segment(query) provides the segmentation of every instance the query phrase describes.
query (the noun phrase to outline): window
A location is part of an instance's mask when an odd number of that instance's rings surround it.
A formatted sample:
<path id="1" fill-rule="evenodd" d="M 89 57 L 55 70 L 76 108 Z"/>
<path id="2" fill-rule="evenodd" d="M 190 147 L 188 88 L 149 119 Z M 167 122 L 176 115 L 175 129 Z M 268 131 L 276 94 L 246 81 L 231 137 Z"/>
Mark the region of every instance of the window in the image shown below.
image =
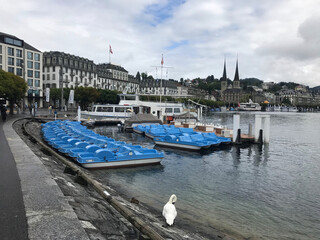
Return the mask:
<path id="1" fill-rule="evenodd" d="M 2 54 L 2 45 L 0 45 L 0 54 Z"/>
<path id="2" fill-rule="evenodd" d="M 14 58 L 8 57 L 8 65 L 14 65 Z"/>
<path id="3" fill-rule="evenodd" d="M 27 52 L 27 59 L 33 60 L 33 53 L 31 52 Z"/>
<path id="4" fill-rule="evenodd" d="M 36 53 L 34 54 L 35 60 L 36 61 L 40 61 L 40 54 Z"/>
<path id="5" fill-rule="evenodd" d="M 28 78 L 29 77 L 33 77 L 33 71 L 32 70 L 28 70 L 27 73 Z"/>
<path id="6" fill-rule="evenodd" d="M 173 109 L 171 108 L 165 108 L 165 112 L 168 113 L 172 113 L 173 111 Z"/>
<path id="7" fill-rule="evenodd" d="M 174 108 L 174 113 L 180 113 L 180 108 Z"/>
<path id="8" fill-rule="evenodd" d="M 51 71 L 55 72 L 55 66 L 53 66 L 53 70 Z"/>
<path id="9" fill-rule="evenodd" d="M 45 80 L 45 74 L 43 74 L 43 80 Z"/>
<path id="10" fill-rule="evenodd" d="M 35 87 L 40 87 L 40 80 L 35 80 Z"/>
<path id="11" fill-rule="evenodd" d="M 29 68 L 33 68 L 33 62 L 31 61 L 27 61 L 27 67 Z"/>
<path id="12" fill-rule="evenodd" d="M 21 59 L 16 59 L 16 66 L 21 67 L 22 67 L 23 60 Z"/>
<path id="13" fill-rule="evenodd" d="M 8 72 L 14 73 L 14 67 L 8 67 Z"/>
<path id="14" fill-rule="evenodd" d="M 33 86 L 33 79 L 28 79 L 27 82 L 28 82 L 28 86 Z"/>
<path id="15" fill-rule="evenodd" d="M 52 88 L 56 88 L 56 83 L 53 83 L 52 86 Z"/>
<path id="16" fill-rule="evenodd" d="M 10 47 L 8 47 L 8 55 L 10 56 L 14 56 L 14 49 Z"/>
<path id="17" fill-rule="evenodd" d="M 125 109 L 127 108 L 123 107 L 115 107 L 115 112 L 125 112 Z"/>
<path id="18" fill-rule="evenodd" d="M 35 69 L 40 70 L 40 63 L 39 62 L 35 62 L 34 65 L 35 65 Z"/>
<path id="19" fill-rule="evenodd" d="M 22 50 L 18 49 L 16 49 L 16 57 L 18 57 L 22 58 Z"/>
<path id="20" fill-rule="evenodd" d="M 47 80 L 50 80 L 50 74 L 47 74 Z"/>
<path id="21" fill-rule="evenodd" d="M 5 37 L 4 40 L 5 43 L 12 44 L 18 46 L 22 46 L 22 41 L 20 40 L 14 39 L 7 37 Z"/>
<path id="22" fill-rule="evenodd" d="M 56 80 L 56 75 L 54 74 L 52 74 L 52 80 Z"/>
<path id="23" fill-rule="evenodd" d="M 35 78 L 40 78 L 40 71 L 35 71 Z"/>
<path id="24" fill-rule="evenodd" d="M 2 64 L 2 55 L 0 55 L 0 64 Z"/>
<path id="25" fill-rule="evenodd" d="M 22 76 L 22 69 L 20 68 L 16 68 L 16 75 L 21 76 Z"/>

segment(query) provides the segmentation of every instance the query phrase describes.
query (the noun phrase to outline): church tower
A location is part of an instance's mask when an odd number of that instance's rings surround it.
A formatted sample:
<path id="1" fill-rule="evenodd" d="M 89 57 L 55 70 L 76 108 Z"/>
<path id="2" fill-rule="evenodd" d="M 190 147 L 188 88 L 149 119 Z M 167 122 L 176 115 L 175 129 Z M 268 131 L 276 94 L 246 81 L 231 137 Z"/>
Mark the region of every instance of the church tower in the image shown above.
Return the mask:
<path id="1" fill-rule="evenodd" d="M 225 58 L 224 65 L 223 76 L 221 80 L 221 92 L 224 92 L 227 88 L 227 81 L 226 66 L 226 60 Z"/>
<path id="2" fill-rule="evenodd" d="M 238 68 L 238 60 L 237 58 L 236 67 L 235 75 L 233 83 L 233 88 L 238 89 L 242 88 L 240 86 L 240 82 Z"/>

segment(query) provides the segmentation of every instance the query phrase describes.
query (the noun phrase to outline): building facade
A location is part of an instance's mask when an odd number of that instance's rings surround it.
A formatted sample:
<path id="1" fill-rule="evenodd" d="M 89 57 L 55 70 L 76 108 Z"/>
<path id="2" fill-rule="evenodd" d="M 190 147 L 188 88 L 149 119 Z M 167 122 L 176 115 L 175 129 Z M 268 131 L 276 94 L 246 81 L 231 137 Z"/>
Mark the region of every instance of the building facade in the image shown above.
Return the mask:
<path id="1" fill-rule="evenodd" d="M 43 93 L 42 84 L 43 86 L 42 71 L 42 65 L 43 57 L 41 52 L 27 43 L 23 40 L 16 37 L 15 36 L 0 32 L 0 69 L 9 72 L 13 73 L 19 76 L 24 79 L 27 83 L 28 87 L 26 95 L 22 102 L 23 106 L 37 102 L 38 107 L 42 107 Z"/>
<path id="2" fill-rule="evenodd" d="M 96 66 L 93 61 L 85 58 L 79 57 L 61 52 L 53 51 L 55 52 L 43 52 L 43 89 L 48 88 L 61 88 L 61 87 L 74 89 L 73 88 L 82 86 L 85 87 L 92 87 L 98 84 L 97 77 Z"/>
<path id="3" fill-rule="evenodd" d="M 221 83 L 221 97 L 222 101 L 230 105 L 236 105 L 246 98 L 245 93 L 241 88 L 240 85 L 239 73 L 238 66 L 238 59 L 236 65 L 235 75 L 232 86 L 228 87 L 227 85 L 227 81 L 226 66 L 226 60 L 224 63 L 223 78 L 222 76 Z"/>

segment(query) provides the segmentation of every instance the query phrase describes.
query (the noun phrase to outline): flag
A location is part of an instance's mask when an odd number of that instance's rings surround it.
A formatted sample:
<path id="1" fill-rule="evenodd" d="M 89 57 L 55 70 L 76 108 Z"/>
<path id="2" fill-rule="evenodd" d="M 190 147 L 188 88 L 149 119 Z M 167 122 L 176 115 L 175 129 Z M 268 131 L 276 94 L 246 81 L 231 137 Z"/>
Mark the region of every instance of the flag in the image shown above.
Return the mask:
<path id="1" fill-rule="evenodd" d="M 113 53 L 111 46 L 110 44 L 109 47 L 109 51 L 112 55 Z"/>
<path id="2" fill-rule="evenodd" d="M 74 90 L 70 90 L 68 103 L 73 104 L 74 102 Z"/>
<path id="3" fill-rule="evenodd" d="M 49 102 L 50 100 L 50 89 L 48 88 L 46 88 L 46 102 Z"/>
<path id="4" fill-rule="evenodd" d="M 164 63 L 163 58 L 163 54 L 162 56 L 161 65 L 165 64 Z"/>

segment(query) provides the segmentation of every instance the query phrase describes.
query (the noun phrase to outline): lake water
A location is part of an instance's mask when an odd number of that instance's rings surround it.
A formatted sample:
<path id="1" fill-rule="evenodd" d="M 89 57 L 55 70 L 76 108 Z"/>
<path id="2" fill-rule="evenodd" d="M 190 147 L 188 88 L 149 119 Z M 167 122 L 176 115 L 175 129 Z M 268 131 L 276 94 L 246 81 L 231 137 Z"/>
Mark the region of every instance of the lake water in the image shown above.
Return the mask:
<path id="1" fill-rule="evenodd" d="M 178 213 L 176 221 L 177 226 L 190 226 L 193 230 L 210 236 L 215 229 L 240 238 L 261 239 L 320 239 L 320 113 L 276 113 L 271 115 L 270 143 L 262 146 L 254 145 L 245 148 L 233 147 L 223 150 L 208 152 L 204 154 L 175 150 L 156 148 L 166 153 L 161 165 L 135 168 L 92 171 L 103 181 L 112 183 L 127 194 L 149 205 L 161 214 L 163 205 L 167 202 L 171 194 L 176 194 L 178 198 L 176 206 Z M 118 133 L 117 127 L 95 127 L 96 132 L 124 141 L 150 148 L 154 147 L 154 141 L 134 133 Z M 232 128 L 233 114 L 213 114 L 206 117 L 206 121 L 221 124 Z M 240 119 L 243 132 L 247 132 L 249 123 L 254 124 L 254 113 L 240 113 Z"/>

